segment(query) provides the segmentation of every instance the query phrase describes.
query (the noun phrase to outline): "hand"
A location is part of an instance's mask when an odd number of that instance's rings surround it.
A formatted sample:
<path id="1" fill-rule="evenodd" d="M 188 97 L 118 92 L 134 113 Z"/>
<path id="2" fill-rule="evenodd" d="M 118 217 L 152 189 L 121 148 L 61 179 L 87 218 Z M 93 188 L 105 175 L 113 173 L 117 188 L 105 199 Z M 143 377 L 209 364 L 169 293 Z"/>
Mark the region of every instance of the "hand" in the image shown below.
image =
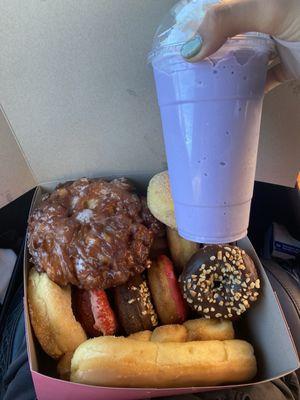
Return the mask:
<path id="1" fill-rule="evenodd" d="M 197 62 L 209 56 L 215 52 L 224 44 L 228 37 L 232 37 L 243 32 L 262 32 L 286 41 L 300 41 L 300 0 L 223 0 L 219 4 L 213 5 L 209 8 L 198 30 L 198 35 L 182 47 L 182 54 L 189 62 Z M 278 64 L 268 71 L 266 86 L 266 93 L 287 79 L 281 64 Z"/>

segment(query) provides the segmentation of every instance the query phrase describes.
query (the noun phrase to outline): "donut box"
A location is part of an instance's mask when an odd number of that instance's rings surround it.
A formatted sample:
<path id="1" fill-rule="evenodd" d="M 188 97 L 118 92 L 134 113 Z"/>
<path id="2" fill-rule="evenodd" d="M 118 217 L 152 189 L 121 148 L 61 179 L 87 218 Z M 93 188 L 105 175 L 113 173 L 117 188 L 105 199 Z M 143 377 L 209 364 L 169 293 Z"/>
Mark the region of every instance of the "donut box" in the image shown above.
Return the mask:
<path id="1" fill-rule="evenodd" d="M 261 278 L 262 292 L 260 298 L 238 323 L 237 336 L 250 342 L 254 347 L 258 365 L 258 373 L 254 381 L 245 385 L 232 385 L 213 387 L 194 387 L 162 389 L 150 388 L 115 388 L 84 385 L 61 380 L 57 378 L 55 364 L 42 350 L 34 335 L 29 318 L 28 309 L 26 284 L 25 287 L 24 304 L 26 320 L 27 347 L 31 372 L 38 399 L 50 400 L 56 396 L 62 399 L 81 399 L 92 400 L 107 399 L 116 400 L 145 399 L 216 390 L 222 388 L 229 388 L 250 385 L 254 385 L 272 380 L 285 375 L 299 368 L 299 361 L 290 332 L 275 293 L 274 293 L 257 255 L 248 238 L 244 238 L 236 244 L 243 249 L 251 256 L 255 263 Z M 52 191 L 58 182 L 37 186 L 31 207 L 31 211 L 39 204 L 43 193 Z M 27 282 L 29 268 L 30 268 L 28 253 L 26 249 L 24 256 L 24 282 Z M 141 189 L 147 183 L 147 179 L 138 179 L 138 185 Z"/>

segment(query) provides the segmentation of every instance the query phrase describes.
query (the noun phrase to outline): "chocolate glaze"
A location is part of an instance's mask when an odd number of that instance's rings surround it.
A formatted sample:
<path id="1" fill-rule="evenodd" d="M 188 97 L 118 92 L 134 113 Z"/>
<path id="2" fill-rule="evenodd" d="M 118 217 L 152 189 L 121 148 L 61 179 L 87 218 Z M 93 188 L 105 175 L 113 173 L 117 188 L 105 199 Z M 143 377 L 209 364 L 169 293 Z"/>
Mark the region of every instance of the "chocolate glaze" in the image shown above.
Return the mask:
<path id="1" fill-rule="evenodd" d="M 120 323 L 127 335 L 144 330 L 151 330 L 158 324 L 157 315 L 153 307 L 148 286 L 146 280 L 141 275 L 137 275 L 129 280 L 126 284 L 119 286 L 114 289 L 114 294 L 115 304 Z"/>
<path id="2" fill-rule="evenodd" d="M 28 237 L 28 248 L 36 268 L 40 272 L 45 271 L 51 279 L 62 286 L 70 283 L 84 289 L 100 288 L 105 289 L 119 285 L 127 281 L 129 277 L 141 272 L 150 265 L 149 254 L 155 235 L 160 234 L 163 226 L 151 215 L 144 202 L 135 194 L 129 181 L 124 178 L 114 180 L 110 182 L 100 179 L 83 179 L 61 185 L 51 195 L 46 195 L 38 208 L 34 211 L 29 220 Z"/>
<path id="3" fill-rule="evenodd" d="M 207 245 L 198 251 L 189 262 L 183 272 L 180 278 L 180 282 L 184 297 L 190 306 L 199 314 L 207 318 L 221 318 L 233 320 L 237 318 L 250 307 L 251 303 L 257 300 L 259 293 L 260 283 L 255 266 L 251 258 L 242 250 L 236 246 Z"/>

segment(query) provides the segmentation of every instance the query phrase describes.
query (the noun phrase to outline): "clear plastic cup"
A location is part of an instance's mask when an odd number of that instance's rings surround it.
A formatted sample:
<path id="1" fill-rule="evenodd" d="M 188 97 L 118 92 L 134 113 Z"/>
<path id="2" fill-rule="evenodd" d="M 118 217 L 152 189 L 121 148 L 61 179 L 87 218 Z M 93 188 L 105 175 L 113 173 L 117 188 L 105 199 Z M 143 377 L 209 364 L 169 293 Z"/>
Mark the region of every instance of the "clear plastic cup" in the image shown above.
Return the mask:
<path id="1" fill-rule="evenodd" d="M 183 43 L 193 37 L 208 6 L 217 1 L 184 0 L 175 5 L 156 32 L 153 48 L 148 58 L 153 68 L 162 122 L 171 187 L 178 230 L 181 236 L 192 241 L 206 243 L 227 243 L 246 237 L 249 221 L 249 217 L 255 174 L 264 88 L 268 63 L 273 49 L 273 44 L 269 36 L 257 33 L 249 33 L 231 38 L 212 56 L 199 63 L 189 63 L 181 57 L 180 52 Z"/>

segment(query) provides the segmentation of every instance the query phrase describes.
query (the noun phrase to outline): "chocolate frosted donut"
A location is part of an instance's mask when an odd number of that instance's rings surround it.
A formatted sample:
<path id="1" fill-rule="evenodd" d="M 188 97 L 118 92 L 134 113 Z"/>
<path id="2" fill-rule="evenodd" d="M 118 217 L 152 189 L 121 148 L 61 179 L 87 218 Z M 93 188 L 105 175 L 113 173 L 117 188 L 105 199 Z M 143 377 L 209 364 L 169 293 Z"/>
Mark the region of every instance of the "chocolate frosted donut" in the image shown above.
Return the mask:
<path id="1" fill-rule="evenodd" d="M 131 185 L 125 178 L 118 179 L 108 182 L 102 179 L 88 179 L 84 178 L 60 186 L 51 194 L 44 197 L 40 205 L 34 211 L 29 220 L 28 235 L 28 248 L 36 268 L 40 272 L 46 272 L 50 279 L 62 286 L 70 283 L 87 290 L 97 288 L 105 289 L 125 283 L 129 277 L 142 272 L 151 264 L 149 253 L 155 236 L 159 234 L 163 226 L 153 217 L 147 208 L 146 203 L 135 194 Z"/>
<path id="2" fill-rule="evenodd" d="M 252 302 L 256 301 L 259 294 L 260 283 L 255 266 L 251 258 L 241 249 L 235 246 L 207 245 L 197 252 L 188 263 L 180 278 L 180 282 L 184 297 L 189 305 L 197 312 L 207 318 L 221 318 L 233 320 L 237 318 L 249 308 Z"/>
<path id="3" fill-rule="evenodd" d="M 121 324 L 127 335 L 141 331 L 148 330 L 153 330 L 158 323 L 157 315 L 153 306 L 150 292 L 145 278 L 141 275 L 136 275 L 125 284 L 117 287 L 114 290 L 114 296 L 115 304 Z"/>

